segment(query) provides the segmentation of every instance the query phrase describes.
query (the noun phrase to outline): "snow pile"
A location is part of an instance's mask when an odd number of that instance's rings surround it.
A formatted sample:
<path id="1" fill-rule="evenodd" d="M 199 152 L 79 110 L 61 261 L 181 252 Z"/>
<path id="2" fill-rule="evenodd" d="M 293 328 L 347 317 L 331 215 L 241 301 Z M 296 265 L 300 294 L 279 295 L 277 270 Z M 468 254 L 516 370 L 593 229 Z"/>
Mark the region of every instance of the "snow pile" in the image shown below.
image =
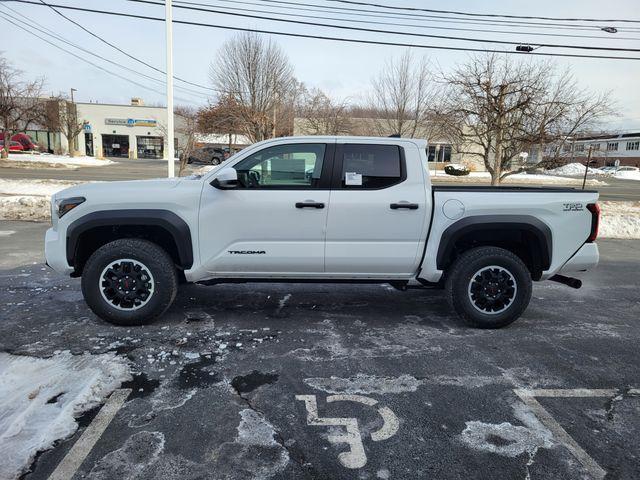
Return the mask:
<path id="1" fill-rule="evenodd" d="M 570 163 L 557 168 L 546 171 L 545 173 L 550 175 L 569 176 L 584 176 L 585 172 L 586 166 L 580 163 Z M 588 173 L 590 175 L 607 175 L 607 173 L 600 170 L 599 169 L 589 168 Z"/>
<path id="2" fill-rule="evenodd" d="M 522 184 L 543 185 L 560 185 L 581 186 L 583 178 L 571 178 L 563 176 L 556 176 L 549 174 L 532 174 L 523 172 L 508 176 L 500 183 L 504 185 Z M 480 180 L 489 183 L 491 178 L 489 172 L 472 172 L 468 175 L 455 177 L 439 172 L 435 175 L 433 171 L 430 173 L 431 179 L 435 184 L 440 181 L 449 183 L 453 182 L 476 183 Z M 606 182 L 588 177 L 586 184 L 590 186 L 606 185 Z"/>
<path id="3" fill-rule="evenodd" d="M 26 471 L 38 451 L 51 448 L 55 441 L 71 436 L 78 427 L 75 417 L 98 405 L 125 381 L 130 379 L 129 367 L 125 361 L 112 354 L 96 355 L 87 354 L 75 356 L 65 351 L 48 359 L 44 359 L 0 353 L 0 443 L 0 479 L 15 479 Z"/>
<path id="4" fill-rule="evenodd" d="M 621 202 L 604 201 L 599 202 L 601 209 L 601 216 L 599 230 L 599 237 L 606 238 L 640 239 L 640 201 L 634 202 Z"/>
<path id="5" fill-rule="evenodd" d="M 26 166 L 33 164 L 32 166 L 44 166 L 44 164 L 49 167 L 68 167 L 73 168 L 83 166 L 106 166 L 116 163 L 109 160 L 104 160 L 89 156 L 82 156 L 72 157 L 60 155 L 44 154 L 35 155 L 33 154 L 10 154 L 8 160 L 11 162 L 22 163 Z"/>
<path id="6" fill-rule="evenodd" d="M 59 191 L 78 184 L 78 182 L 59 180 L 14 180 L 0 179 L 0 220 L 4 219 L 17 220 L 48 220 L 50 215 L 50 196 Z"/>
<path id="7" fill-rule="evenodd" d="M 613 176 L 618 179 L 633 180 L 640 181 L 640 171 L 622 171 L 615 173 Z"/>
<path id="8" fill-rule="evenodd" d="M 0 196 L 0 220 L 24 220 L 29 221 L 50 220 L 50 200 L 48 197 L 28 196 Z"/>
<path id="9" fill-rule="evenodd" d="M 28 179 L 0 179 L 0 195 L 18 195 L 41 196 L 45 196 L 49 197 L 59 191 L 77 185 L 79 182 L 68 181 L 64 180 L 50 180 Z"/>

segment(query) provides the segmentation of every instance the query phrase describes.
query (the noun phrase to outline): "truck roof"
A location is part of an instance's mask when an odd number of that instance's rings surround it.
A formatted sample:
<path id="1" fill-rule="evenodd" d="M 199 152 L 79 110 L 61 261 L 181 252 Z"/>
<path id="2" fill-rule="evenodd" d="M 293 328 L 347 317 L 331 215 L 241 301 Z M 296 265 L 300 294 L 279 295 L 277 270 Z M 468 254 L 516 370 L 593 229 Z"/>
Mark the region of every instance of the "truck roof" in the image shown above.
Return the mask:
<path id="1" fill-rule="evenodd" d="M 391 137 L 359 136 L 328 136 L 301 136 L 279 137 L 267 140 L 264 142 L 266 143 L 270 141 L 295 140 L 322 141 L 331 141 L 352 143 L 365 142 L 375 142 L 395 144 L 396 143 L 411 143 L 415 145 L 419 148 L 426 148 L 428 140 L 411 138 Z"/>

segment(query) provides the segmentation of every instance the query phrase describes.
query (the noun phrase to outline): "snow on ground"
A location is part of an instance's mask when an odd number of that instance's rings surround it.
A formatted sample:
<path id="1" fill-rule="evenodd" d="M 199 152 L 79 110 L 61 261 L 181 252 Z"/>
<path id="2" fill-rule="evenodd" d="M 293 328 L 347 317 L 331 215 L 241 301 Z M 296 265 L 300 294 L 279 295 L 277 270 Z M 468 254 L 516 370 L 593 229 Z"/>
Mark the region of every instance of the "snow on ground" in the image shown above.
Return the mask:
<path id="1" fill-rule="evenodd" d="M 67 181 L 62 180 L 0 179 L 0 219 L 23 220 L 48 220 L 50 213 L 50 196 L 59 191 L 78 184 L 78 182 Z"/>
<path id="2" fill-rule="evenodd" d="M 599 202 L 601 209 L 601 216 L 599 232 L 599 237 L 610 238 L 640 239 L 640 201 L 632 202 L 620 202 L 603 201 Z"/>
<path id="3" fill-rule="evenodd" d="M 43 196 L 50 196 L 59 191 L 76 185 L 80 182 L 62 180 L 17 179 L 4 179 L 0 178 L 0 195 L 20 195 Z"/>
<path id="4" fill-rule="evenodd" d="M 44 154 L 10 154 L 8 160 L 9 162 L 21 164 L 25 164 L 25 166 L 41 166 L 45 164 L 50 167 L 73 168 L 83 166 L 104 166 L 114 164 L 112 160 L 104 160 L 89 156 L 82 156 L 72 157 L 60 155 Z M 4 161 L 5 160 L 0 160 L 0 164 Z"/>
<path id="5" fill-rule="evenodd" d="M 557 168 L 546 171 L 546 174 L 552 175 L 565 176 L 584 176 L 585 172 L 586 166 L 580 163 L 570 163 Z M 606 173 L 599 169 L 589 168 L 588 175 L 609 175 Z"/>
<path id="6" fill-rule="evenodd" d="M 30 466 L 37 452 L 51 448 L 55 441 L 69 437 L 75 432 L 78 426 L 75 418 L 99 404 L 125 381 L 131 379 L 127 362 L 113 354 L 93 355 L 72 355 L 67 351 L 45 359 L 0 353 L 0 443 L 0 479 L 16 479 Z"/>
<path id="7" fill-rule="evenodd" d="M 618 172 L 613 175 L 614 178 L 628 180 L 633 180 L 640 181 L 640 171 L 621 171 L 623 172 Z"/>

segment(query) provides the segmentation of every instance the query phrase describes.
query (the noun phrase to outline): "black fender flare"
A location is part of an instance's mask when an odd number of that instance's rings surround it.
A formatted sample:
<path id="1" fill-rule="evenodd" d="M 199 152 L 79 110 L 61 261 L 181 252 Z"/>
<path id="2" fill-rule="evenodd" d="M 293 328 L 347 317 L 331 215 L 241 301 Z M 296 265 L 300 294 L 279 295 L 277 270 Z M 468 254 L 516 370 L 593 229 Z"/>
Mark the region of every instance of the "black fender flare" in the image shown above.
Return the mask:
<path id="1" fill-rule="evenodd" d="M 445 229 L 440 239 L 436 260 L 438 270 L 443 270 L 452 255 L 456 242 L 463 237 L 473 233 L 489 230 L 497 230 L 501 232 L 512 232 L 523 231 L 531 234 L 536 238 L 540 252 L 540 263 L 543 270 L 548 270 L 551 264 L 552 256 L 552 233 L 548 225 L 535 217 L 527 215 L 479 215 L 466 217 L 454 223 Z M 500 240 L 499 236 L 496 240 Z"/>
<path id="2" fill-rule="evenodd" d="M 80 236 L 85 232 L 97 227 L 112 226 L 157 226 L 166 230 L 172 237 L 176 245 L 181 268 L 187 269 L 193 266 L 193 247 L 190 229 L 186 222 L 176 214 L 170 211 L 161 209 L 125 209 L 121 210 L 109 210 L 92 212 L 81 217 L 72 222 L 67 229 L 66 238 L 66 252 L 68 264 L 73 266 Z"/>

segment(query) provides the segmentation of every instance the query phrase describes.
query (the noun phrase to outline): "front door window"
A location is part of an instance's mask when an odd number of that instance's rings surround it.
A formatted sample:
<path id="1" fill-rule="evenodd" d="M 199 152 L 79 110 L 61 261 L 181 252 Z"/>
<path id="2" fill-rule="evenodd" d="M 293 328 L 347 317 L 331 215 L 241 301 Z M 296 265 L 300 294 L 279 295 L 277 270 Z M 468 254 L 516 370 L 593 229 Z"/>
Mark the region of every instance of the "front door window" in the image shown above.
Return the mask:
<path id="1" fill-rule="evenodd" d="M 244 188 L 263 188 L 312 189 L 319 188 L 326 147 L 326 144 L 290 144 L 269 147 L 251 155 L 234 166 L 237 172 L 240 186 Z"/>

